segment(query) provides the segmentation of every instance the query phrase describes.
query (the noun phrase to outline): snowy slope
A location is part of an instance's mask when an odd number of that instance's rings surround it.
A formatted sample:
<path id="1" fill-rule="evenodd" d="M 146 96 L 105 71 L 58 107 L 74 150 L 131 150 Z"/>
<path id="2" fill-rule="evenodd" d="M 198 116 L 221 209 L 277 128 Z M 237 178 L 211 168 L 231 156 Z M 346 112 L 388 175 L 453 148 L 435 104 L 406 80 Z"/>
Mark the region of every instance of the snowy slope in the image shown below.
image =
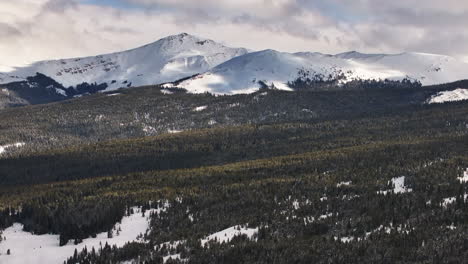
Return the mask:
<path id="1" fill-rule="evenodd" d="M 138 236 L 145 233 L 149 225 L 149 216 L 151 211 L 147 211 L 144 218 L 139 207 L 132 208 L 135 213 L 129 216 L 124 217 L 121 222 L 114 227 L 114 230 L 121 229 L 120 234 L 114 234 L 112 238 L 108 238 L 107 232 L 100 233 L 94 238 L 84 239 L 82 243 L 75 245 L 71 240 L 66 246 L 59 247 L 59 235 L 46 234 L 44 235 L 36 235 L 23 231 L 23 224 L 16 223 L 11 227 L 4 230 L 3 235 L 7 238 L 0 243 L 0 263 L 23 264 L 43 263 L 58 264 L 62 263 L 68 258 L 73 256 L 75 250 L 82 251 L 85 247 L 90 250 L 94 247 L 97 250 L 106 243 L 112 246 L 122 247 L 126 242 L 139 241 Z M 11 256 L 6 254 L 9 248 L 11 252 Z M 157 212 L 156 208 L 151 210 Z"/>
<path id="2" fill-rule="evenodd" d="M 468 100 L 468 89 L 463 89 L 459 88 L 452 91 L 445 91 L 438 93 L 431 98 L 428 103 L 431 104 L 436 103 L 440 103 L 457 101 Z"/>
<path id="3" fill-rule="evenodd" d="M 19 68 L 12 72 L 0 74 L 0 83 L 5 83 L 22 80 L 26 77 L 35 75 L 37 71 L 52 78 L 66 87 L 75 86 L 84 82 L 101 84 L 106 82 L 109 86 L 107 90 L 111 90 L 123 87 L 147 85 L 175 81 L 182 78 L 205 72 L 215 66 L 237 56 L 247 54 L 248 50 L 241 48 L 229 48 L 210 40 L 200 38 L 184 33 L 178 35 L 170 36 L 139 48 L 121 52 L 91 57 L 45 61 L 35 63 L 27 67 Z"/>
<path id="4" fill-rule="evenodd" d="M 267 50 L 252 53 L 242 48 L 230 48 L 215 42 L 183 33 L 178 35 L 170 36 L 142 47 L 126 51 L 92 57 L 37 62 L 27 67 L 19 68 L 9 73 L 0 73 L 0 84 L 23 80 L 29 76 L 34 76 L 38 72 L 52 78 L 66 87 L 75 86 L 84 82 L 108 85 L 106 91 L 124 87 L 130 87 L 173 82 L 197 74 L 201 74 L 176 85 L 194 93 L 209 92 L 217 94 L 230 94 L 255 92 L 261 86 L 258 80 L 280 89 L 291 90 L 286 84 L 300 77 L 312 78 L 319 76 L 325 78 L 347 77 L 342 82 L 354 79 L 385 79 L 398 80 L 406 78 L 420 81 L 423 85 L 440 84 L 468 78 L 468 64 L 448 56 L 420 53 L 404 53 L 391 55 L 383 54 L 365 54 L 353 51 L 334 55 L 307 52 L 289 53 Z M 81 94 L 87 92 L 82 89 Z M 74 96 L 74 93 L 66 93 Z"/>
<path id="5" fill-rule="evenodd" d="M 447 56 L 419 53 L 405 53 L 392 55 L 380 54 L 364 54 L 356 52 L 351 52 L 334 55 L 304 52 L 292 54 L 270 50 L 255 52 L 234 58 L 222 64 L 203 74 L 182 82 L 178 85 L 193 93 L 208 92 L 223 94 L 248 93 L 256 90 L 260 87 L 259 80 L 268 85 L 273 85 L 279 89 L 289 90 L 287 83 L 301 77 L 313 77 L 319 75 L 325 78 L 334 78 L 343 74 L 348 82 L 353 79 L 381 79 L 400 80 L 406 78 L 419 81 L 424 85 L 445 83 L 468 78 L 468 64 Z"/>
<path id="6" fill-rule="evenodd" d="M 205 238 L 201 240 L 201 245 L 204 247 L 207 243 L 211 241 L 215 241 L 218 243 L 226 243 L 230 242 L 233 238 L 237 236 L 246 235 L 249 239 L 253 239 L 256 234 L 258 234 L 259 229 L 257 228 L 249 228 L 238 225 L 237 225 L 218 232 L 208 236 Z"/>

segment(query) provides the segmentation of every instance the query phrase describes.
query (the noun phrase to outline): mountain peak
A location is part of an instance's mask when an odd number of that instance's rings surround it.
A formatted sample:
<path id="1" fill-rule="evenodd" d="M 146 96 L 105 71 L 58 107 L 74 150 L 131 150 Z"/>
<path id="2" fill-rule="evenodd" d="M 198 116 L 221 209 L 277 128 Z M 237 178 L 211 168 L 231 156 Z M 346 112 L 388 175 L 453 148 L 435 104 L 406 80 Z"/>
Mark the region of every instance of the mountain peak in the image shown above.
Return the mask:
<path id="1" fill-rule="evenodd" d="M 89 83 L 103 84 L 107 85 L 107 90 L 111 90 L 126 87 L 165 83 L 208 71 L 208 70 L 235 57 L 246 54 L 248 50 L 241 48 L 230 48 L 214 41 L 202 38 L 186 33 L 168 36 L 157 41 L 134 49 L 114 53 L 88 57 L 38 62 L 27 67 L 19 68 L 7 76 L 0 74 L 0 83 L 6 83 L 25 79 L 29 76 L 33 76 L 39 72 L 52 78 L 66 87 L 74 87 L 84 82 Z M 10 76 L 19 76 L 17 80 Z"/>
<path id="2" fill-rule="evenodd" d="M 341 53 L 335 55 L 335 57 L 343 59 L 364 59 L 378 57 L 386 56 L 386 54 L 371 54 L 363 53 L 356 51 L 351 51 L 347 52 Z"/>
<path id="3" fill-rule="evenodd" d="M 189 50 L 206 50 L 204 51 L 229 48 L 225 46 L 212 40 L 203 38 L 193 35 L 186 33 L 182 33 L 180 34 L 168 36 L 146 46 L 155 46 L 163 50 L 178 52 Z"/>
<path id="4" fill-rule="evenodd" d="M 175 41 L 179 41 L 183 42 L 185 41 L 189 41 L 194 40 L 192 41 L 197 41 L 206 40 L 202 38 L 197 36 L 186 33 L 179 33 L 181 34 L 172 35 L 162 38 L 155 42 Z"/>

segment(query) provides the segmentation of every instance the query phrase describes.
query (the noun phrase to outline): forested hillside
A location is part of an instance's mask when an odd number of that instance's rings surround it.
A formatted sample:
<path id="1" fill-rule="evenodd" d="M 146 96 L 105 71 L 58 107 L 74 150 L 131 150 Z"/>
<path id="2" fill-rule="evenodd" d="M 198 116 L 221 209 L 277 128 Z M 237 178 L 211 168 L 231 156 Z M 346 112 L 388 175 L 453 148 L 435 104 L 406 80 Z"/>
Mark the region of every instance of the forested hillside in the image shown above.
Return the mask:
<path id="1" fill-rule="evenodd" d="M 315 122 L 333 119 L 347 119 L 365 116 L 378 116 L 396 113 L 405 109 L 409 111 L 427 108 L 426 102 L 438 92 L 452 87 L 438 86 L 413 89 L 392 83 L 386 85 L 366 83 L 362 88 L 357 87 L 341 90 L 336 89 L 315 91 L 312 85 L 309 89 L 303 88 L 295 92 L 290 92 L 267 89 L 251 94 L 227 96 L 216 96 L 208 94 L 188 94 L 182 89 L 165 89 L 158 86 L 124 89 L 110 93 L 100 93 L 49 104 L 6 109 L 0 111 L 0 146 L 17 142 L 28 143 L 22 148 L 2 154 L 8 156 L 18 151 L 28 152 L 86 143 L 157 135 L 197 129 L 254 124 L 289 122 Z"/>
<path id="2" fill-rule="evenodd" d="M 125 261 L 143 263 L 464 263 L 468 257 L 468 179 L 464 172 L 468 167 L 468 105 L 467 101 L 430 105 L 424 104 L 440 87 L 413 89 L 365 89 L 349 91 L 305 91 L 291 92 L 264 90 L 249 95 L 221 96 L 187 94 L 180 90 L 166 90 L 159 87 L 144 87 L 107 94 L 101 94 L 45 105 L 31 106 L 0 111 L 0 146 L 20 142 L 25 144 L 6 148 L 0 155 L 0 229 L 8 228 L 15 222 L 22 223 L 25 230 L 37 234 L 51 233 L 60 235 L 60 245 L 80 242 L 101 232 L 112 233 L 114 224 L 130 213 L 131 207 L 141 206 L 150 218 L 149 228 L 138 242 L 129 243 L 121 248 L 103 245 L 99 248 L 88 248 L 69 256 L 67 263 L 119 263 Z M 243 235 L 230 236 L 229 232 Z"/>

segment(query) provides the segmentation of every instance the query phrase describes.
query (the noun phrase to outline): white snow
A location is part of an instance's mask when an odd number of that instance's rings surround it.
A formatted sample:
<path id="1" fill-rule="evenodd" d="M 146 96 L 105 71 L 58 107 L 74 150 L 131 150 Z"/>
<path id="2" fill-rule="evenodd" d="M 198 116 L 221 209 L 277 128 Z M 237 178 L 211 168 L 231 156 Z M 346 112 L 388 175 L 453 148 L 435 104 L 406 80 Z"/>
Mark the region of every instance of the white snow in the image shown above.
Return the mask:
<path id="1" fill-rule="evenodd" d="M 352 182 L 350 181 L 346 181 L 348 182 L 341 182 L 337 184 L 337 187 L 345 186 L 349 186 Z"/>
<path id="2" fill-rule="evenodd" d="M 347 237 L 340 237 L 342 238 L 334 237 L 335 242 L 336 241 L 339 240 L 343 243 L 349 243 L 355 240 L 355 238 L 351 236 Z"/>
<path id="3" fill-rule="evenodd" d="M 248 49 L 238 48 L 230 48 L 213 41 L 183 33 L 181 34 L 167 37 L 150 44 L 134 49 L 121 52 L 90 57 L 66 59 L 47 61 L 41 61 L 25 67 L 21 67 L 7 73 L 0 74 L 0 83 L 8 83 L 14 81 L 22 80 L 39 72 L 52 78 L 66 87 L 75 86 L 84 82 L 91 83 L 107 83 L 109 87 L 105 90 L 113 90 L 123 87 L 149 85 L 171 82 L 206 71 L 234 57 L 248 53 Z"/>
<path id="4" fill-rule="evenodd" d="M 452 91 L 444 91 L 440 92 L 433 96 L 431 98 L 428 103 L 431 104 L 437 103 L 441 103 L 457 101 L 468 100 L 468 89 L 463 89 L 459 88 Z"/>
<path id="5" fill-rule="evenodd" d="M 122 93 L 110 93 L 112 94 L 108 94 L 106 95 L 110 97 L 119 95 Z"/>
<path id="6" fill-rule="evenodd" d="M 66 87 L 75 86 L 84 82 L 101 84 L 108 83 L 107 91 L 123 87 L 162 84 L 164 88 L 174 87 L 173 82 L 189 76 L 198 75 L 182 82 L 176 86 L 185 88 L 191 93 L 235 94 L 256 92 L 261 86 L 259 81 L 281 90 L 291 90 L 287 83 L 301 77 L 312 77 L 316 75 L 336 77 L 341 74 L 347 76 L 345 82 L 355 79 L 383 79 L 400 80 L 406 78 L 420 81 L 425 85 L 445 83 L 468 78 L 468 63 L 447 56 L 414 52 L 397 54 L 364 54 L 356 52 L 350 52 L 334 55 L 308 52 L 290 53 L 267 50 L 252 52 L 243 48 L 230 48 L 210 40 L 190 35 L 186 33 L 167 37 L 150 44 L 134 49 L 121 52 L 89 57 L 35 62 L 31 65 L 14 69 L 9 72 L 0 73 L 0 84 L 23 80 L 39 72 L 52 78 Z M 466 98 L 467 91 L 458 88 L 456 98 Z M 160 90 L 164 93 L 171 93 L 166 90 Z M 455 97 L 443 94 L 443 97 Z"/>
<path id="7" fill-rule="evenodd" d="M 149 225 L 149 219 L 150 209 L 145 214 L 143 218 L 140 208 L 134 207 L 134 214 L 124 217 L 121 223 L 115 226 L 113 230 L 121 229 L 118 236 L 115 231 L 112 238 L 107 238 L 107 232 L 99 233 L 96 238 L 92 238 L 84 239 L 82 243 L 75 245 L 71 240 L 66 246 L 59 247 L 59 236 L 50 234 L 40 235 L 34 235 L 25 231 L 24 233 L 22 224 L 16 223 L 11 227 L 3 231 L 3 236 L 7 238 L 0 243 L 0 263 L 16 264 L 55 263 L 60 264 L 69 257 L 71 257 L 76 249 L 80 251 L 86 246 L 88 250 L 100 248 L 100 245 L 104 246 L 107 242 L 111 246 L 115 245 L 119 248 L 128 242 L 137 241 L 137 236 L 145 233 Z M 6 255 L 7 249 L 11 249 L 11 255 Z M 154 209 L 151 211 L 160 211 L 165 209 Z"/>
<path id="8" fill-rule="evenodd" d="M 234 237 L 242 235 L 246 235 L 249 239 L 253 239 L 258 232 L 258 228 L 250 228 L 244 227 L 240 225 L 235 226 L 231 227 L 208 236 L 200 240 L 202 246 L 205 247 L 207 243 L 211 241 L 215 241 L 218 243 L 227 243 L 231 241 Z M 186 243 L 186 240 L 178 240 L 180 241 L 166 242 L 161 244 L 155 247 L 156 250 L 160 249 L 164 247 L 171 251 L 175 250 L 179 245 Z M 182 259 L 180 254 L 170 254 L 162 258 L 164 263 L 171 259 L 179 259 L 177 260 L 187 261 L 187 259 Z"/>
<path id="9" fill-rule="evenodd" d="M 459 177 L 457 177 L 457 180 L 461 183 L 467 183 L 468 181 L 468 169 L 467 169 L 463 172 L 463 176 Z"/>
<path id="10" fill-rule="evenodd" d="M 453 223 L 449 226 L 446 226 L 447 229 L 454 230 L 456 229 L 456 225 L 455 227 Z"/>
<path id="11" fill-rule="evenodd" d="M 319 216 L 319 219 L 323 220 L 333 216 L 333 213 L 327 213 L 329 214 L 324 214 Z"/>
<path id="12" fill-rule="evenodd" d="M 0 155 L 4 153 L 9 149 L 14 148 L 18 148 L 23 146 L 26 144 L 23 142 L 18 142 L 18 143 L 3 145 L 4 146 L 0 146 Z"/>
<path id="13" fill-rule="evenodd" d="M 444 198 L 442 202 L 442 206 L 445 207 L 446 207 L 451 204 L 453 204 L 456 200 L 456 198 L 454 197 L 447 197 L 449 198 Z"/>
<path id="14" fill-rule="evenodd" d="M 456 197 L 447 197 L 449 198 L 444 198 L 442 201 L 441 206 L 445 208 L 447 208 L 447 207 L 455 202 L 456 202 Z M 463 201 L 468 201 L 468 194 L 464 194 L 463 199 L 465 200 Z"/>
<path id="15" fill-rule="evenodd" d="M 386 195 L 390 192 L 392 192 L 396 194 L 412 192 L 412 189 L 405 186 L 405 176 L 400 176 L 402 177 L 398 177 L 394 178 L 390 181 L 388 183 L 393 185 L 394 189 L 393 190 L 379 191 L 376 193 Z"/>
<path id="16" fill-rule="evenodd" d="M 242 235 L 246 235 L 249 239 L 253 239 L 256 234 L 258 233 L 259 229 L 257 228 L 249 228 L 238 225 L 234 226 L 210 235 L 203 239 L 201 241 L 202 246 L 204 246 L 210 241 L 216 241 L 219 243 L 226 243 L 232 240 L 234 237 Z"/>
<path id="17" fill-rule="evenodd" d="M 159 245 L 159 248 L 165 247 L 170 250 L 174 250 L 180 245 L 186 243 L 186 240 L 177 240 L 179 241 L 166 242 Z"/>
<path id="18" fill-rule="evenodd" d="M 213 119 L 211 119 L 208 121 L 208 125 L 213 125 L 217 124 L 217 121 Z"/>
<path id="19" fill-rule="evenodd" d="M 448 56 L 418 53 L 406 53 L 390 55 L 384 54 L 364 54 L 353 52 L 344 54 L 332 55 L 317 53 L 303 52 L 294 54 L 269 50 L 254 52 L 234 58 L 217 66 L 205 73 L 181 82 L 178 86 L 186 89 L 191 92 L 208 92 L 216 94 L 234 94 L 255 91 L 261 87 L 259 81 L 282 90 L 289 90 L 287 83 L 301 77 L 313 77 L 319 74 L 327 79 L 330 74 L 333 78 L 343 73 L 346 77 L 345 82 L 355 79 L 378 79 L 400 80 L 405 79 L 418 80 L 424 85 L 445 83 L 468 78 L 468 64 Z"/>
<path id="20" fill-rule="evenodd" d="M 402 177 L 393 178 L 392 181 L 394 188 L 394 193 L 402 193 L 411 192 L 412 190 L 411 188 L 407 188 L 405 185 L 405 176 L 400 176 Z"/>
<path id="21" fill-rule="evenodd" d="M 176 260 L 181 260 L 181 255 L 179 254 L 175 254 L 171 255 L 163 257 L 163 263 L 166 263 L 169 259 Z"/>
<path id="22" fill-rule="evenodd" d="M 169 128 L 168 133 L 172 134 L 179 133 L 183 132 L 183 130 L 170 129 Z"/>
<path id="23" fill-rule="evenodd" d="M 208 108 L 206 107 L 208 106 L 199 106 L 195 108 L 194 107 L 193 111 L 198 112 L 202 111 Z"/>
<path id="24" fill-rule="evenodd" d="M 292 203 L 294 209 L 297 210 L 300 208 L 300 205 L 298 200 L 297 199 L 293 201 L 293 205 Z"/>

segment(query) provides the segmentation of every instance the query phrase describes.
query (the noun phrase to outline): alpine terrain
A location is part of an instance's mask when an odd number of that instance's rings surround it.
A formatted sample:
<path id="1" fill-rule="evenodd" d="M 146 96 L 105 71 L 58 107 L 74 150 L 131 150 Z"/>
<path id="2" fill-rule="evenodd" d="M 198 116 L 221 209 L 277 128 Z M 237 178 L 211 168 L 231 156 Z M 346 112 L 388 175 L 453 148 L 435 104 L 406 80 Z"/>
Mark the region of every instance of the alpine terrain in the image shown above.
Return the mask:
<path id="1" fill-rule="evenodd" d="M 409 52 L 391 55 L 350 52 L 333 55 L 307 52 L 289 53 L 272 50 L 254 51 L 243 48 L 231 48 L 213 41 L 183 33 L 167 37 L 137 49 L 91 57 L 37 62 L 0 75 L 0 264 L 49 263 L 53 264 L 254 263 L 468 263 L 468 64 L 449 56 Z M 57 13 L 61 13 L 57 5 L 48 4 Z M 79 12 L 77 1 L 73 12 Z"/>

